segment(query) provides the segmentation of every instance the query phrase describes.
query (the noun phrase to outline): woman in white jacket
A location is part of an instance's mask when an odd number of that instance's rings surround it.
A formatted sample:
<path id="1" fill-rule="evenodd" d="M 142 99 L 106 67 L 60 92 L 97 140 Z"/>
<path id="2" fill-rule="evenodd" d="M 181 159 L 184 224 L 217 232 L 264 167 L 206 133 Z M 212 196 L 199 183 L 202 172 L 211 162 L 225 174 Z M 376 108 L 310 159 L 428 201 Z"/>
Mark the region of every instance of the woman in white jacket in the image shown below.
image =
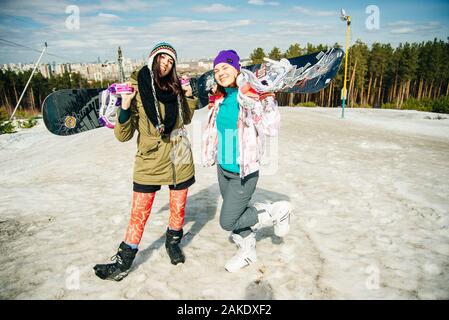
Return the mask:
<path id="1" fill-rule="evenodd" d="M 226 271 L 234 272 L 256 261 L 257 257 L 255 247 L 256 242 L 255 231 L 263 227 L 274 226 L 275 234 L 282 237 L 288 233 L 291 208 L 290 202 L 282 201 L 271 203 L 257 203 L 250 207 L 249 203 L 256 188 L 259 175 L 260 162 L 263 154 L 264 140 L 264 135 L 276 135 L 279 127 L 279 112 L 277 108 L 277 103 L 272 93 L 259 95 L 247 85 L 237 86 L 240 71 L 239 58 L 236 52 L 232 50 L 226 50 L 220 52 L 214 61 L 214 75 L 220 92 L 222 96 L 216 99 L 209 112 L 207 127 L 203 137 L 203 164 L 208 167 L 217 163 L 217 171 L 220 190 L 223 200 L 220 216 L 220 223 L 223 229 L 232 232 L 232 238 L 239 249 L 236 255 L 225 264 Z"/>

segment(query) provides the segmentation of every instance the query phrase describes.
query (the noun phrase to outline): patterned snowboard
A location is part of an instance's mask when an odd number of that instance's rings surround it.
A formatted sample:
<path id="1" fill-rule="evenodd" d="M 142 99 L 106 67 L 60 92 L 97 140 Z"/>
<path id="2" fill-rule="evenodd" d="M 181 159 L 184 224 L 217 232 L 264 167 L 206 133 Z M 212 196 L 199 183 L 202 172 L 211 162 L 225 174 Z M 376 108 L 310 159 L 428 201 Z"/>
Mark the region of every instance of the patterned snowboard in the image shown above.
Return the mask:
<path id="1" fill-rule="evenodd" d="M 48 130 L 54 134 L 64 136 L 76 134 L 85 131 L 101 127 L 99 120 L 99 95 L 103 89 L 64 89 L 51 93 L 44 101 L 42 109 L 44 122 Z"/>
<path id="2" fill-rule="evenodd" d="M 298 68 L 305 68 L 302 73 L 303 77 L 294 87 L 283 90 L 280 92 L 297 93 L 314 93 L 323 89 L 329 85 L 331 80 L 336 76 L 342 62 L 345 53 L 340 48 L 332 48 L 325 52 L 318 52 L 306 55 L 288 59 L 291 64 L 296 66 Z M 200 102 L 199 108 L 205 107 L 208 103 L 210 92 L 215 83 L 213 70 L 210 70 L 201 76 L 197 81 L 197 90 Z M 255 73 L 262 68 L 264 64 L 259 64 L 242 67 Z"/>

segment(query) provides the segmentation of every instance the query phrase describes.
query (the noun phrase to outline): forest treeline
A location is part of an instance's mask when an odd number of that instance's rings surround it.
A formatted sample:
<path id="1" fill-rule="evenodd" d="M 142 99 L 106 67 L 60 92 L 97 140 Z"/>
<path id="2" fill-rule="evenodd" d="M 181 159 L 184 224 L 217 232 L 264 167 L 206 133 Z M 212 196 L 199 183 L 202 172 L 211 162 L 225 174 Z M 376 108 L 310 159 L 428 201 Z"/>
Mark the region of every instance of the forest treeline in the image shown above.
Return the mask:
<path id="1" fill-rule="evenodd" d="M 349 49 L 347 82 L 348 94 L 347 106 L 352 107 L 367 107 L 409 109 L 449 113 L 449 41 L 435 40 L 418 43 L 402 43 L 394 49 L 390 44 L 373 43 L 370 47 L 361 40 L 357 40 Z M 341 94 L 344 78 L 344 62 L 336 77 L 327 88 L 315 94 L 278 94 L 279 105 L 295 105 L 299 103 L 317 105 L 325 107 L 334 107 L 341 106 Z M 263 57 L 267 56 L 272 59 L 289 58 L 314 52 L 327 50 L 329 46 L 321 45 L 315 46 L 309 43 L 303 47 L 299 44 L 292 44 L 285 53 L 275 46 L 267 55 L 262 48 L 255 49 L 250 56 L 252 63 L 259 63 L 263 61 Z M 338 43 L 332 47 L 341 47 Z"/>
<path id="2" fill-rule="evenodd" d="M 364 107 L 408 109 L 449 113 L 449 41 L 435 40 L 419 43 L 402 43 L 394 49 L 390 44 L 373 43 L 370 47 L 359 39 L 349 48 L 348 71 L 348 96 L 347 107 Z M 81 77 L 79 73 L 66 73 L 48 78 L 44 78 L 41 73 L 37 72 L 32 79 L 28 89 L 21 103 L 22 112 L 27 110 L 34 113 L 39 113 L 43 101 L 48 94 L 55 90 L 71 88 L 100 88 L 100 82 L 89 81 Z M 341 90 L 343 86 L 344 66 L 343 64 L 336 77 L 326 89 L 314 94 L 276 94 L 280 105 L 317 105 L 325 107 L 341 107 Z M 12 112 L 32 71 L 16 73 L 2 70 L 0 74 L 0 111 L 4 116 Z M 255 48 L 250 57 L 253 63 L 260 63 L 265 56 L 278 60 L 284 57 L 288 58 L 320 51 L 325 51 L 329 47 L 325 45 L 319 45 L 315 46 L 309 43 L 303 46 L 297 43 L 292 45 L 284 52 L 275 46 L 268 54 L 261 48 Z M 338 43 L 333 47 L 341 47 Z M 105 87 L 110 83 L 104 83 Z"/>
<path id="3" fill-rule="evenodd" d="M 97 88 L 101 87 L 100 81 L 89 81 L 81 76 L 79 73 L 66 73 L 59 75 L 55 75 L 49 78 L 45 78 L 38 70 L 34 75 L 22 100 L 19 110 L 39 113 L 43 102 L 46 96 L 52 92 L 60 89 L 81 88 Z M 0 70 L 0 105 L 4 112 L 12 113 L 13 110 L 31 74 L 32 70 L 16 73 L 12 71 L 5 70 Z"/>

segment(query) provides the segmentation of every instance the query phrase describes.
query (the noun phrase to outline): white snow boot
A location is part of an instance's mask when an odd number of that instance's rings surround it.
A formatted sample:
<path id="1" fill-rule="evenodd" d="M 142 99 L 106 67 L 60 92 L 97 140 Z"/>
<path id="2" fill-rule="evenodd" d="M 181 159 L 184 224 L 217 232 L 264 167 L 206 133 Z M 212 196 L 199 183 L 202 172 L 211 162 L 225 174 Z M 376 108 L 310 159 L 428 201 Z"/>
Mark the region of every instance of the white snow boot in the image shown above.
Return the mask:
<path id="1" fill-rule="evenodd" d="M 292 209 L 290 202 L 286 201 L 279 201 L 272 203 L 255 203 L 254 206 L 258 211 L 258 223 L 252 227 L 252 230 L 255 231 L 260 229 L 266 227 L 274 226 L 274 232 L 276 236 L 282 237 L 286 235 L 289 231 L 290 223 L 290 217 Z"/>
<path id="2" fill-rule="evenodd" d="M 236 272 L 244 267 L 249 265 L 257 260 L 256 247 L 256 242 L 255 233 L 253 232 L 244 238 L 237 234 L 232 233 L 232 239 L 235 243 L 239 249 L 236 255 L 234 256 L 226 263 L 225 268 L 228 272 Z"/>

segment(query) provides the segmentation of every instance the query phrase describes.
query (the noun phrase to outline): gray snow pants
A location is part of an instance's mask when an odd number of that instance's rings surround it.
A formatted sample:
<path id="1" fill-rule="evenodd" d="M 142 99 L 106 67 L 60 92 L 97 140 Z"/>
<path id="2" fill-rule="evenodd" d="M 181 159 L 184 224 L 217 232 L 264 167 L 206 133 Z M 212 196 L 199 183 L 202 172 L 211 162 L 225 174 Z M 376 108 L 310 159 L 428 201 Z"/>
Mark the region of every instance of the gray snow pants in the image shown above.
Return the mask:
<path id="1" fill-rule="evenodd" d="M 258 171 L 251 174 L 242 179 L 240 178 L 239 174 L 230 172 L 225 170 L 217 163 L 217 169 L 219 186 L 223 201 L 220 216 L 220 225 L 224 230 L 231 231 L 244 237 L 248 236 L 252 231 L 250 227 L 254 225 L 258 222 L 258 213 L 256 208 L 248 205 L 255 190 L 259 175 Z"/>

